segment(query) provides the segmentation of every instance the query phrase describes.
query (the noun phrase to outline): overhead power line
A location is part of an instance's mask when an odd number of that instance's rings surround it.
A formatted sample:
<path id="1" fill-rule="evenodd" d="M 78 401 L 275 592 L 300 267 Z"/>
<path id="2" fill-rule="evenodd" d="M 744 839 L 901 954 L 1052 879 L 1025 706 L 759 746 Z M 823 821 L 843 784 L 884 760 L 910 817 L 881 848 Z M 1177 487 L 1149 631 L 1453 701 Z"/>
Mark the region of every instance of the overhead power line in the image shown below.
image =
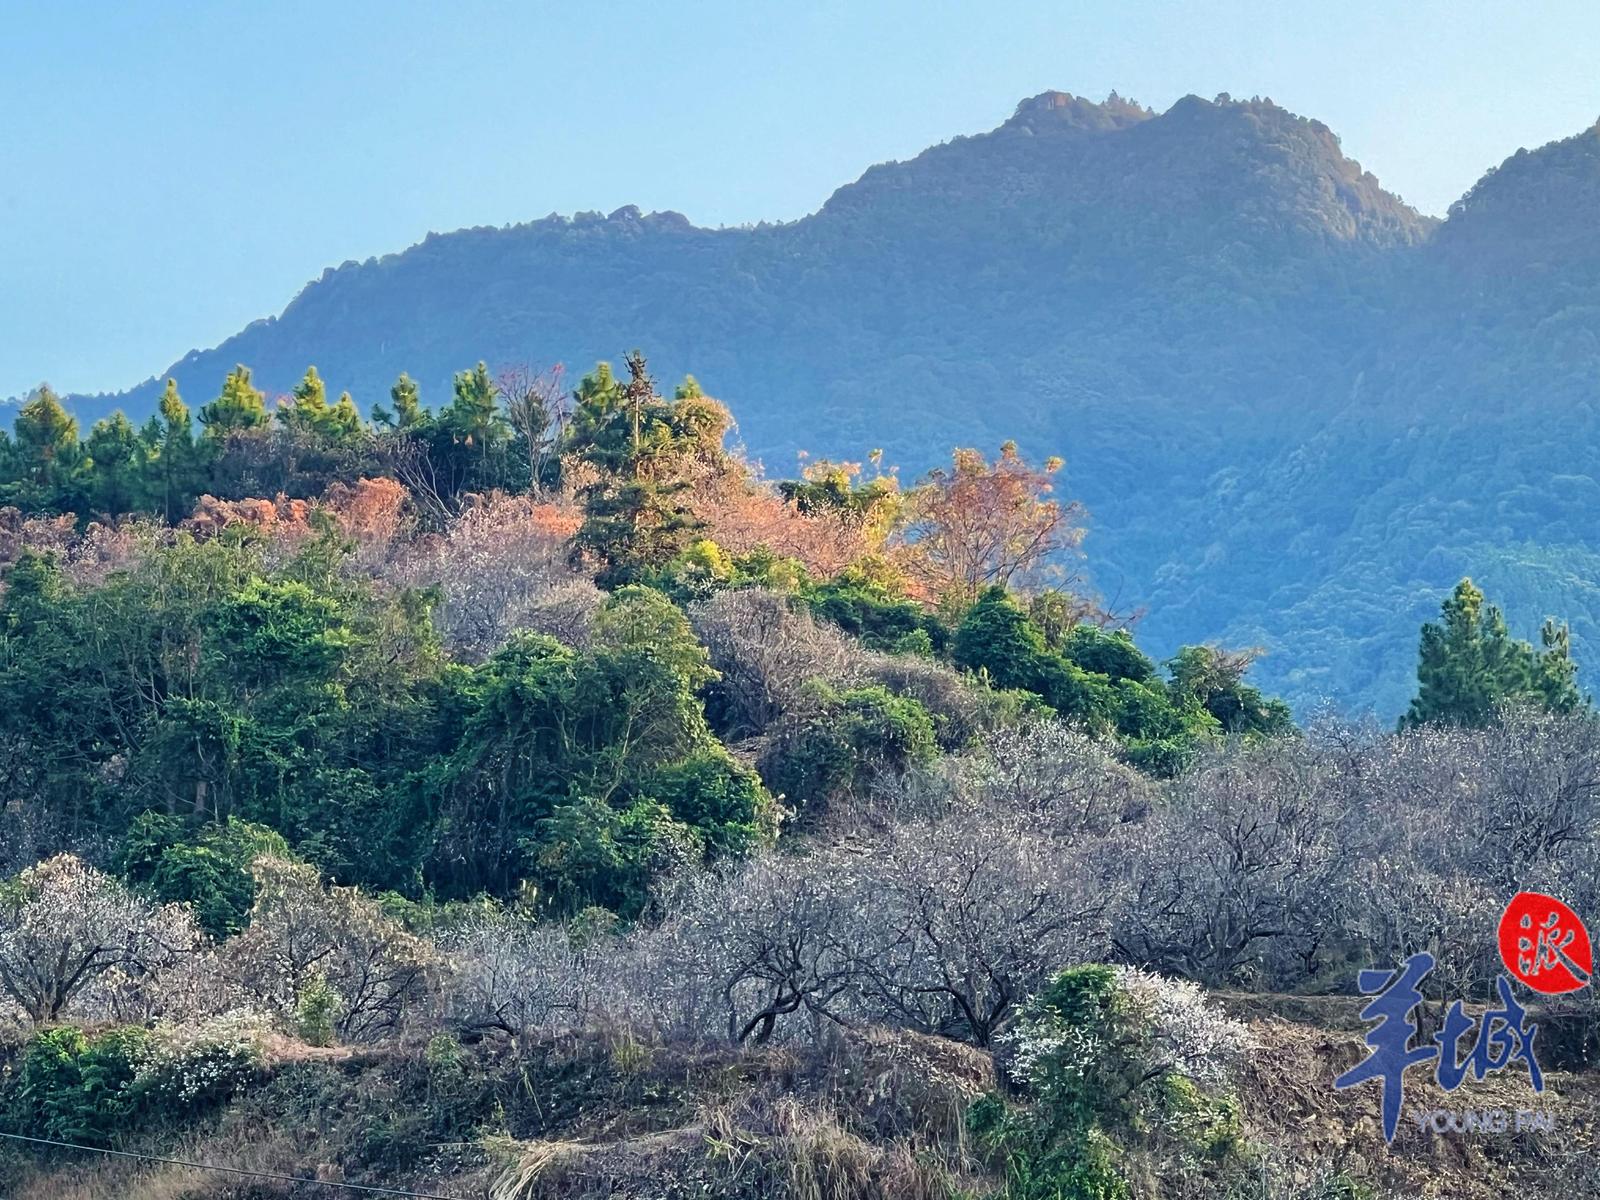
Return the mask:
<path id="1" fill-rule="evenodd" d="M 0 1132 L 0 1138 L 14 1141 L 61 1148 L 206 1171 L 225 1173 L 230 1175 L 301 1184 L 417 1200 L 462 1200 L 456 1197 L 385 1187 L 321 1180 L 310 1177 L 273 1173 L 136 1153 L 4 1132 Z"/>

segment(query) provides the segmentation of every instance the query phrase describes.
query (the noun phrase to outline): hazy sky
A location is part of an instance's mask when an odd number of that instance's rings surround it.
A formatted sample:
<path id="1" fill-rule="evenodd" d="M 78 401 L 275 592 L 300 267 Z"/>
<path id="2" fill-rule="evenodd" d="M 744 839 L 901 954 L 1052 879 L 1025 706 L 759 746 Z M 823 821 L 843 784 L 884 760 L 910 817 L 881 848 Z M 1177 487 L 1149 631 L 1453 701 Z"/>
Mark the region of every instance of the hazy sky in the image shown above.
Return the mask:
<path id="1" fill-rule="evenodd" d="M 326 266 L 400 249 L 435 231 L 624 205 L 680 210 L 702 225 L 800 217 L 869 165 L 999 124 L 1022 98 L 1053 87 L 1099 99 L 1112 90 L 1162 109 L 1186 93 L 1262 95 L 1331 125 L 1349 153 L 1419 208 L 1439 214 L 1487 168 L 1518 149 L 1576 133 L 1600 116 L 1600 4 L 1593 0 L 1394 0 L 962 3 L 904 0 L 769 4 L 759 0 L 676 0 L 539 3 L 252 0 L 248 3 L 60 0 L 0 0 L 0 397 L 48 380 L 60 390 L 115 390 L 159 371 L 193 347 L 213 345 L 251 320 L 278 311 Z"/>

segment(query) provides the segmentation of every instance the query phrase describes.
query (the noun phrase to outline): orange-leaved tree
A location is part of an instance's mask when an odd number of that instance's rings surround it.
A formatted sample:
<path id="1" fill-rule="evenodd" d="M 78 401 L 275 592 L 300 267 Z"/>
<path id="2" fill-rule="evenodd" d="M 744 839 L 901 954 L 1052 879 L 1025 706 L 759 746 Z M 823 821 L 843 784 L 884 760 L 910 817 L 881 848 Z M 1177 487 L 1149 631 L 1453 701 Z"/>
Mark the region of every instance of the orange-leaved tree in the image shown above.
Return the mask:
<path id="1" fill-rule="evenodd" d="M 922 578 L 931 593 L 945 599 L 971 602 L 987 586 L 1013 587 L 1038 577 L 1081 544 L 1083 510 L 1079 504 L 1052 499 L 1053 479 L 1063 463 L 1055 457 L 1036 467 L 1023 460 L 1014 442 L 1006 442 L 992 464 L 976 449 L 956 449 L 950 469 L 936 469 L 909 494 L 905 557 L 912 571 Z"/>

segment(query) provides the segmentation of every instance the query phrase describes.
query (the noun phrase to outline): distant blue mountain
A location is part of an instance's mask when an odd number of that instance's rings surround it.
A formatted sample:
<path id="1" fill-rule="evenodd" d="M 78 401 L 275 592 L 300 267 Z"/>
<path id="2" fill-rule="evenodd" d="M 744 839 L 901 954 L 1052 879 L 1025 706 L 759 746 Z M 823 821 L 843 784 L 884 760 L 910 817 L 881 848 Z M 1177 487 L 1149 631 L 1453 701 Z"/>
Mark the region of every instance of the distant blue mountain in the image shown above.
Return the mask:
<path id="1" fill-rule="evenodd" d="M 472 363 L 566 363 L 575 371 L 642 346 L 662 379 L 690 372 L 735 410 L 746 445 L 775 471 L 791 470 L 796 450 L 858 459 L 874 447 L 913 475 L 962 446 L 1017 440 L 1031 456 L 1065 455 L 1068 489 L 1092 511 L 1089 563 L 1099 588 L 1122 606 L 1148 610 L 1140 638 L 1161 650 L 1208 638 L 1266 647 L 1261 678 L 1307 707 L 1321 698 L 1396 714 L 1410 694 L 1417 628 L 1462 573 L 1479 579 L 1525 637 L 1547 613 L 1571 617 L 1578 660 L 1600 667 L 1600 424 L 1600 129 L 1515 157 L 1488 175 L 1440 222 L 1418 215 L 1344 155 L 1330 130 L 1265 101 L 1186 98 L 1161 115 L 1113 96 L 1104 105 L 1046 92 L 992 132 L 935 146 L 909 162 L 875 166 L 802 221 L 716 231 L 632 208 L 431 236 L 405 252 L 327 271 L 284 310 L 120 395 L 74 398 L 80 417 L 148 413 L 169 374 L 193 405 L 211 398 L 234 363 L 247 363 L 267 390 L 287 391 L 309 365 L 369 406 L 403 369 L 422 382 L 425 399 L 444 400 L 452 373 Z"/>

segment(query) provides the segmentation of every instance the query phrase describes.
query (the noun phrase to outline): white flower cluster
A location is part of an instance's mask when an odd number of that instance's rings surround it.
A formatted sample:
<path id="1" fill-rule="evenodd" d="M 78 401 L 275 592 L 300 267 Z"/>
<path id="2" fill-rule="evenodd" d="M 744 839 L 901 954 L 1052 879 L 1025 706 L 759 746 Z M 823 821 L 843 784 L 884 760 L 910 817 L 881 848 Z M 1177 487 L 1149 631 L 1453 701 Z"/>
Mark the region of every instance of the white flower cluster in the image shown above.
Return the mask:
<path id="1" fill-rule="evenodd" d="M 1105 1047 L 1101 1039 L 1092 1031 L 1075 1027 L 1067 1028 L 1053 1022 L 1035 1017 L 1021 1021 L 1011 1030 L 1001 1036 L 1013 1054 L 1007 1070 L 1018 1083 L 1039 1087 L 1046 1082 L 1046 1075 L 1059 1082 L 1073 1082 L 1084 1079 Z"/>
<path id="2" fill-rule="evenodd" d="M 1131 967 L 1113 967 L 1116 1000 L 1098 1027 L 1066 1025 L 1050 1010 L 1030 1004 L 1002 1040 L 1010 1051 L 1009 1072 L 1016 1081 L 1040 1092 L 1062 1087 L 1073 1087 L 1094 1076 L 1109 1055 L 1125 1059 L 1135 1075 L 1177 1073 L 1207 1087 L 1224 1082 L 1237 1061 L 1255 1045 L 1247 1028 L 1210 1003 L 1199 985 Z"/>
<path id="3" fill-rule="evenodd" d="M 1115 968 L 1118 990 L 1150 1041 L 1150 1058 L 1202 1084 L 1221 1084 L 1237 1061 L 1255 1045 L 1247 1028 L 1210 1003 L 1197 983 L 1165 977 L 1133 967 Z"/>
<path id="4" fill-rule="evenodd" d="M 137 1079 L 152 1095 L 186 1108 L 208 1098 L 228 1095 L 258 1072 L 262 1057 L 262 1039 L 269 1026 L 261 1014 L 245 1009 L 236 1009 L 193 1026 L 165 1025 L 158 1028 L 139 1067 Z"/>

